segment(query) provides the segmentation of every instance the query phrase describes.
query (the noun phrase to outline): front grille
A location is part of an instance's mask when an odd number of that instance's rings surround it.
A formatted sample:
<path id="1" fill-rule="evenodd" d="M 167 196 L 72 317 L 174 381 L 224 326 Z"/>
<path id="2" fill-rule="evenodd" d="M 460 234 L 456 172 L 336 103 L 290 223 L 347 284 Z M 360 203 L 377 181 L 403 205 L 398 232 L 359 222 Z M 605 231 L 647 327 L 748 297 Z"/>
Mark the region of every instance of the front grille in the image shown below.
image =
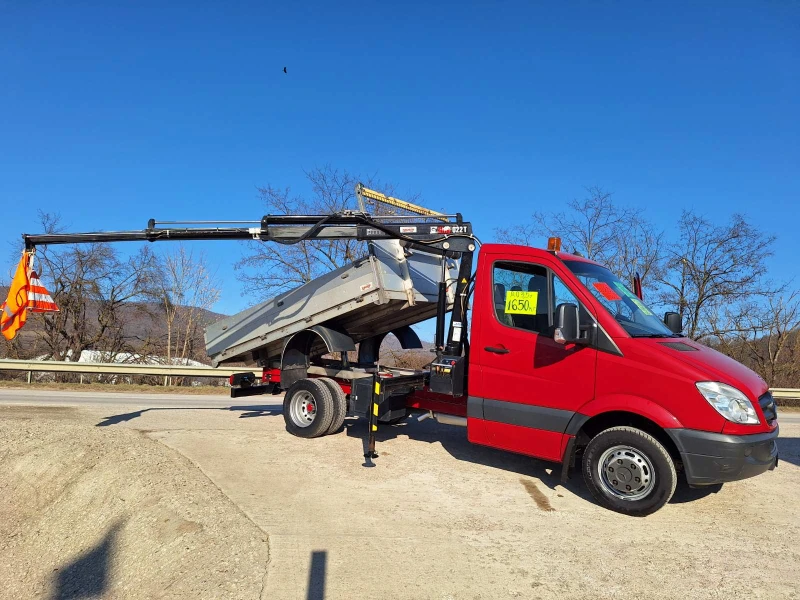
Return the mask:
<path id="1" fill-rule="evenodd" d="M 767 422 L 771 422 L 777 418 L 777 408 L 773 397 L 771 393 L 767 392 L 759 398 L 759 404 Z"/>

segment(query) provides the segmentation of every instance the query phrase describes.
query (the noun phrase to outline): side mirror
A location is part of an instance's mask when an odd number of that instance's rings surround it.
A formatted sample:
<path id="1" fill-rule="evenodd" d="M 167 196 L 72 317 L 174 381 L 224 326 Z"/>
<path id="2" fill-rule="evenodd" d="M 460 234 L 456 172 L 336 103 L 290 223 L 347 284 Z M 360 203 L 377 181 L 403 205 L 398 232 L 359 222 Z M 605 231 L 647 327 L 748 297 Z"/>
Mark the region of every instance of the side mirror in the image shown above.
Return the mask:
<path id="1" fill-rule="evenodd" d="M 682 332 L 682 321 L 679 313 L 675 312 L 666 312 L 664 316 L 664 322 L 668 329 L 674 333 L 679 334 Z"/>
<path id="2" fill-rule="evenodd" d="M 574 304 L 568 303 L 558 304 L 556 311 L 556 328 L 554 334 L 554 341 L 560 344 L 579 343 L 579 308 Z"/>

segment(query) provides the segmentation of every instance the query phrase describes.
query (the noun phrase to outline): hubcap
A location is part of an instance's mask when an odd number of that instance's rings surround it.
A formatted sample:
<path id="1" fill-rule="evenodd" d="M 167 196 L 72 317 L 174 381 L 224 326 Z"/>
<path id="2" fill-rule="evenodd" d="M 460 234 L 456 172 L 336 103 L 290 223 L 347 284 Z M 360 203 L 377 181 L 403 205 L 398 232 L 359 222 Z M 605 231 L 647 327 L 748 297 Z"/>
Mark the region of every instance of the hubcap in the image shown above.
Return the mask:
<path id="1" fill-rule="evenodd" d="M 651 493 L 655 485 L 655 473 L 650 459 L 641 451 L 632 447 L 619 445 L 607 449 L 601 456 L 598 462 L 598 472 L 599 480 L 606 492 L 613 496 L 624 500 L 633 501 L 642 499 Z"/>
<path id="2" fill-rule="evenodd" d="M 300 391 L 293 396 L 290 402 L 290 415 L 293 422 L 300 427 L 309 427 L 314 421 L 317 413 L 315 400 L 311 393 L 304 391 Z"/>

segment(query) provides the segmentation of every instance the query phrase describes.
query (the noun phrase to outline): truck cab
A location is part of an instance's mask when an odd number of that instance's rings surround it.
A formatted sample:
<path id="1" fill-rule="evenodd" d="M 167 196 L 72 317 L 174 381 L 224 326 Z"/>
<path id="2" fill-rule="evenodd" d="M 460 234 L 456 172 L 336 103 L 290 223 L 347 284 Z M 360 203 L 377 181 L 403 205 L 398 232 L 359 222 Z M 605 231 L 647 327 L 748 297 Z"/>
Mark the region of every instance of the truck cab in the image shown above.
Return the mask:
<path id="1" fill-rule="evenodd" d="M 469 441 L 562 463 L 565 472 L 580 459 L 582 473 L 594 497 L 608 508 L 631 515 L 647 515 L 664 505 L 672 497 L 680 471 L 691 486 L 718 484 L 752 476 L 776 467 L 778 426 L 775 404 L 765 382 L 748 368 L 714 350 L 670 330 L 654 312 L 608 269 L 593 261 L 570 254 L 515 245 L 486 244 L 481 247 L 475 280 L 468 366 L 467 429 Z"/>

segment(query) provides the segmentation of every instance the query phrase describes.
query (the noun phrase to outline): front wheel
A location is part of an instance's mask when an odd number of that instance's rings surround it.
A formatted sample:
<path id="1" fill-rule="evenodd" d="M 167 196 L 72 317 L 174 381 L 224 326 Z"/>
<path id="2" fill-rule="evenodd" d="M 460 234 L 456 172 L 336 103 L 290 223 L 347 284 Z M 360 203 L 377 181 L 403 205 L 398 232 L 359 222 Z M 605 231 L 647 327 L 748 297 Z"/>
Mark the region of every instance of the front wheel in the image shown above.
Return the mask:
<path id="1" fill-rule="evenodd" d="M 614 427 L 601 432 L 590 441 L 584 452 L 582 468 L 585 482 L 596 501 L 607 508 L 631 516 L 646 516 L 660 509 L 670 500 L 676 488 L 677 476 L 674 463 L 668 452 L 658 440 L 644 431 L 631 427 Z"/>

